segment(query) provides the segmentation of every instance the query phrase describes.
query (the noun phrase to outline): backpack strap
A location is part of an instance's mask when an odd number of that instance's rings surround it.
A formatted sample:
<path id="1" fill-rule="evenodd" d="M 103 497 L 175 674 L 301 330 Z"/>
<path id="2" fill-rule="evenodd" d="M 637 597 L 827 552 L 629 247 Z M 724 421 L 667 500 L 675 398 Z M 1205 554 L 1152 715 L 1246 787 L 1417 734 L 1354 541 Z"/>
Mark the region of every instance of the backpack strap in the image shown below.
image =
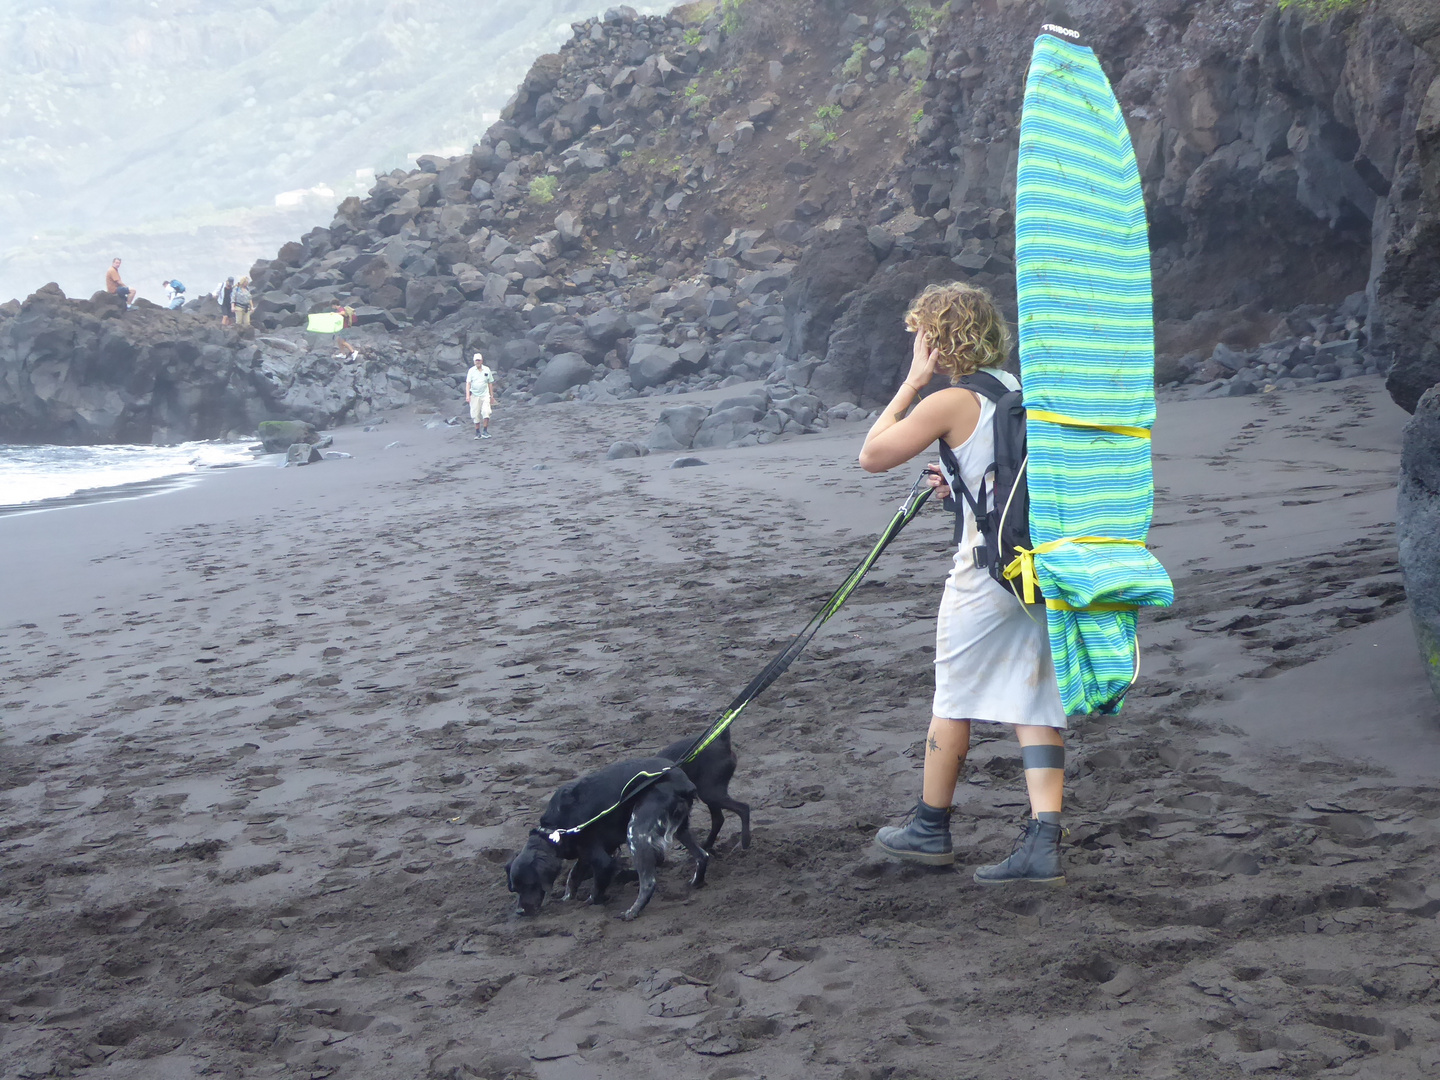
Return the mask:
<path id="1" fill-rule="evenodd" d="M 958 461 L 950 447 L 941 439 L 940 443 L 942 467 L 952 492 L 959 492 L 965 503 L 969 505 L 977 523 L 977 531 L 984 537 L 988 521 L 988 512 L 984 509 L 989 495 L 984 477 L 995 470 L 996 465 L 993 461 L 982 476 L 978 491 L 973 497 L 961 477 Z M 995 403 L 1013 390 L 989 372 L 979 370 L 959 379 L 956 385 L 971 391 Z M 953 503 L 956 513 L 955 542 L 959 544 L 963 531 L 963 517 L 960 504 Z"/>
<path id="2" fill-rule="evenodd" d="M 983 396 L 992 402 L 997 403 L 1004 395 L 1012 392 L 1011 388 L 993 375 L 982 369 L 958 379 L 957 385 L 963 387 Z"/>
<path id="3" fill-rule="evenodd" d="M 941 470 L 952 493 L 951 497 L 943 503 L 946 509 L 953 510 L 956 516 L 954 531 L 954 542 L 958 545 L 963 538 L 963 505 L 968 505 L 977 522 L 977 530 L 983 535 L 987 518 L 984 508 L 988 498 L 987 487 L 983 475 L 977 492 L 973 497 L 962 477 L 959 463 L 952 448 L 941 438 L 939 444 Z M 957 492 L 963 502 L 955 500 Z M 987 473 L 995 468 L 992 463 Z"/>

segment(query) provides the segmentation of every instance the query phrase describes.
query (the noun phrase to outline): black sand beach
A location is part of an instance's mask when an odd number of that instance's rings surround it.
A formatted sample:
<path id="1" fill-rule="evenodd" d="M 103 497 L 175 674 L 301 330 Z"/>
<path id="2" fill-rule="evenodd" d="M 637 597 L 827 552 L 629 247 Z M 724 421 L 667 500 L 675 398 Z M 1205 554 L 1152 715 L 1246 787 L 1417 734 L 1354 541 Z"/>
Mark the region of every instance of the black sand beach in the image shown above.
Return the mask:
<path id="1" fill-rule="evenodd" d="M 669 471 L 669 455 L 608 463 L 603 448 L 644 428 L 666 400 L 498 413 L 494 441 L 396 416 L 374 433 L 341 430 L 335 446 L 355 457 L 302 469 L 234 469 L 168 495 L 0 519 L 9 567 L 0 602 L 0 1075 L 20 1077 L 507 1077 L 906 1078 L 1335 1076 L 1421 1078 L 1440 1071 L 1440 883 L 1435 882 L 1440 732 L 1410 631 L 1392 540 L 1400 413 L 1373 378 L 1249 398 L 1162 402 L 1156 434 L 1157 510 L 1152 542 L 1177 581 L 1178 604 L 1145 620 L 1142 680 L 1121 716 L 1078 721 L 1069 739 L 1069 888 L 1042 892 L 983 891 L 968 870 L 1005 854 L 1026 806 L 1015 743 L 983 728 L 956 803 L 957 872 L 902 867 L 874 855 L 872 832 L 914 802 L 931 687 L 934 622 L 951 530 L 938 508 L 915 522 L 808 653 L 737 723 L 735 795 L 755 806 L 754 846 L 741 852 L 732 821 L 699 892 L 673 862 L 643 917 L 622 923 L 630 885 L 605 909 L 553 902 L 533 921 L 515 917 L 502 872 L 556 785 L 584 771 L 700 730 L 828 594 L 902 498 L 910 476 L 867 477 L 854 463 L 860 424 L 764 447 L 705 453 L 706 467 Z"/>

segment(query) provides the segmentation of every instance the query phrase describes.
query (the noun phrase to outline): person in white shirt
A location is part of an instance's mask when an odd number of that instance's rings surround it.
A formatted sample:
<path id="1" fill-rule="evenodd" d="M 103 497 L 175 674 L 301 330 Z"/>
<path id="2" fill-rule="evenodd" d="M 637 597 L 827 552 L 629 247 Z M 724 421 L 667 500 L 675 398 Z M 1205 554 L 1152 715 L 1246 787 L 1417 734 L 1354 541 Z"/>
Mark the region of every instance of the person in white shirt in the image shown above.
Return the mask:
<path id="1" fill-rule="evenodd" d="M 483 355 L 477 351 L 474 355 L 474 366 L 468 371 L 465 384 L 466 398 L 475 427 L 475 439 L 490 438 L 489 425 L 495 391 L 495 381 L 494 372 L 483 363 Z"/>

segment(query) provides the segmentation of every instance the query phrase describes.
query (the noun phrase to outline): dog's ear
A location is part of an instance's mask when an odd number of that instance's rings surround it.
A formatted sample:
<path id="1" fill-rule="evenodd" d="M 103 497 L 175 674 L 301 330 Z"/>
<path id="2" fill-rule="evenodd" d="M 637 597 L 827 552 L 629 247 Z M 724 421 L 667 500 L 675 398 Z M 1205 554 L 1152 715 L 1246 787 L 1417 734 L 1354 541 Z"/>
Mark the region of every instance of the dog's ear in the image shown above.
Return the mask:
<path id="1" fill-rule="evenodd" d="M 571 781 L 558 788 L 552 797 L 549 808 L 551 812 L 561 815 L 563 821 L 566 812 L 574 808 L 578 804 L 577 787 L 577 781 Z"/>

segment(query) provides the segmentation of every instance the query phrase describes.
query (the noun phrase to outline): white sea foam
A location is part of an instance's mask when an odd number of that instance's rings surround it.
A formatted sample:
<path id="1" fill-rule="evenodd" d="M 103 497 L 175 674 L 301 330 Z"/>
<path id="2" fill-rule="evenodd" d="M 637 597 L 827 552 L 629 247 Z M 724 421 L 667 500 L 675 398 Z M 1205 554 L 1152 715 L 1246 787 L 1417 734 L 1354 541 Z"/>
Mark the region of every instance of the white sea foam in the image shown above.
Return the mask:
<path id="1" fill-rule="evenodd" d="M 87 493 L 173 478 L 179 479 L 211 469 L 255 462 L 254 443 L 230 442 L 190 442 L 171 446 L 115 445 L 80 447 L 56 446 L 13 446 L 0 444 L 0 507 L 12 507 L 47 502 Z"/>

